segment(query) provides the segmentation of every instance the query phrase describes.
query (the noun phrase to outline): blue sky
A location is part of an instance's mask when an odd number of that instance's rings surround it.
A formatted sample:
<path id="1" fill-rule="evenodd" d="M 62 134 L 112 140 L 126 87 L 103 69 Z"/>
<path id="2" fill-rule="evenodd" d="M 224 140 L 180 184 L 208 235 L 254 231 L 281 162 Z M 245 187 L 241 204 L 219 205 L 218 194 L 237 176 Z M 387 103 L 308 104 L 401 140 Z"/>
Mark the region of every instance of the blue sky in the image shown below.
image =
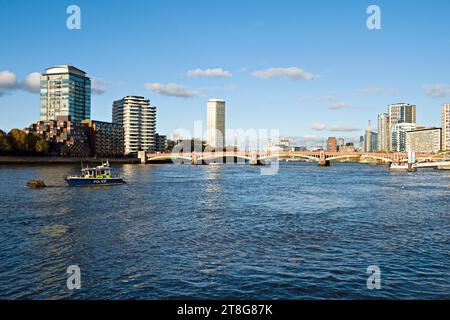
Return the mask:
<path id="1" fill-rule="evenodd" d="M 39 118 L 39 95 L 33 92 L 32 77 L 28 78 L 30 86 L 22 85 L 28 75 L 56 65 L 71 64 L 87 72 L 94 81 L 99 93 L 92 96 L 92 119 L 111 121 L 111 102 L 126 95 L 143 95 L 158 107 L 158 132 L 169 135 L 177 128 L 193 129 L 194 120 L 206 121 L 206 101 L 214 96 L 227 101 L 227 127 L 233 129 L 280 129 L 280 135 L 302 137 L 304 143 L 312 143 L 328 136 L 356 137 L 363 133 L 369 119 L 376 125 L 376 114 L 386 112 L 388 103 L 407 102 L 416 104 L 418 123 L 429 126 L 440 126 L 440 106 L 450 100 L 450 18 L 450 2 L 446 0 L 424 1 L 389 0 L 301 1 L 236 0 L 146 1 L 132 0 L 124 1 L 0 0 L 0 29 L 2 45 L 0 52 L 0 128 L 8 130 L 14 127 L 24 128 Z M 382 30 L 369 30 L 366 26 L 367 8 L 371 3 L 381 7 Z M 81 8 L 81 30 L 68 30 L 66 8 L 73 3 Z M 11 74 L 16 76 L 16 85 L 11 85 Z"/>

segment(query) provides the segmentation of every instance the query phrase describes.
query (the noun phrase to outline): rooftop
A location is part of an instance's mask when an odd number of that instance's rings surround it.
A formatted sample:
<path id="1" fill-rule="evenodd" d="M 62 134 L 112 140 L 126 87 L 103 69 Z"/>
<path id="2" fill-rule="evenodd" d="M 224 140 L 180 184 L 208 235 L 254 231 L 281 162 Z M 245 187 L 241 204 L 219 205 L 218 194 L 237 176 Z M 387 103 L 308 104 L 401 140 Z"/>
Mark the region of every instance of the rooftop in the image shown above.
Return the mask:
<path id="1" fill-rule="evenodd" d="M 225 100 L 216 98 L 212 98 L 212 99 L 207 100 L 210 102 L 225 102 Z"/>
<path id="2" fill-rule="evenodd" d="M 82 71 L 82 70 L 70 65 L 59 65 L 61 66 L 57 66 L 46 69 L 46 74 L 53 74 L 68 73 L 72 73 L 84 76 L 86 75 L 86 72 Z"/>

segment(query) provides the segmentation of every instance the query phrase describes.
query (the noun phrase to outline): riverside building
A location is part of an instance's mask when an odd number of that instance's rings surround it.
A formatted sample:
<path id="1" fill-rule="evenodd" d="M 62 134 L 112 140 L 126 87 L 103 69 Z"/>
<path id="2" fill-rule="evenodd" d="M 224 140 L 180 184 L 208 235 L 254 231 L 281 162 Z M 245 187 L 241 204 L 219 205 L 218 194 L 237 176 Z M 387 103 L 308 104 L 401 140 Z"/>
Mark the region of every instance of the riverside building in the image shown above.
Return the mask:
<path id="1" fill-rule="evenodd" d="M 327 140 L 327 151 L 332 152 L 337 152 L 337 139 L 334 137 L 329 137 Z"/>
<path id="2" fill-rule="evenodd" d="M 150 100 L 140 96 L 127 96 L 119 100 L 113 102 L 113 123 L 120 125 L 124 128 L 124 148 L 125 154 L 135 154 L 139 151 L 154 151 L 156 143 L 156 107 L 150 105 Z"/>
<path id="3" fill-rule="evenodd" d="M 382 113 L 378 115 L 378 123 L 377 150 L 380 151 L 389 151 L 390 147 L 390 126 L 389 115 L 385 113 Z"/>
<path id="4" fill-rule="evenodd" d="M 450 104 L 444 104 L 442 107 L 442 150 L 446 150 L 450 151 Z"/>
<path id="5" fill-rule="evenodd" d="M 47 69 L 41 76 L 40 99 L 40 120 L 53 120 L 63 116 L 69 116 L 72 121 L 78 121 L 90 119 L 91 111 L 91 79 L 87 77 L 85 72 L 72 66 L 64 65 Z"/>
<path id="6" fill-rule="evenodd" d="M 91 156 L 102 157 L 122 157 L 124 154 L 124 130 L 122 126 L 114 123 L 91 120 L 83 120 L 82 122 L 87 128 L 89 143 L 91 151 Z"/>
<path id="7" fill-rule="evenodd" d="M 406 133 L 409 131 L 415 130 L 417 129 L 416 124 L 412 123 L 398 123 L 393 126 L 391 136 L 391 151 L 396 152 L 406 152 Z"/>
<path id="8" fill-rule="evenodd" d="M 423 129 L 418 129 L 406 132 L 406 151 L 414 151 L 417 153 L 436 153 L 441 150 L 442 146 L 441 128 L 427 128 Z"/>
<path id="9" fill-rule="evenodd" d="M 225 145 L 225 101 L 220 99 L 210 99 L 207 104 L 207 144 L 212 147 L 218 149 L 222 150 Z"/>
<path id="10" fill-rule="evenodd" d="M 368 126 L 368 127 L 365 133 L 364 140 L 364 147 L 363 151 L 366 152 L 376 152 L 377 150 L 378 135 L 377 133 L 372 131 L 371 126 L 371 122 L 369 119 Z"/>
<path id="11" fill-rule="evenodd" d="M 29 126 L 25 131 L 27 133 L 35 133 L 43 136 L 48 142 L 52 144 L 52 147 L 58 155 L 62 156 L 85 157 L 89 156 L 91 152 L 90 150 L 87 127 L 80 122 L 71 120 L 70 116 L 59 116 L 55 119 L 49 120 L 41 120 Z"/>
<path id="12" fill-rule="evenodd" d="M 405 103 L 395 103 L 397 104 L 392 104 L 388 106 L 389 115 L 390 123 L 391 127 L 392 127 L 398 123 L 416 123 L 416 106 L 411 104 Z"/>

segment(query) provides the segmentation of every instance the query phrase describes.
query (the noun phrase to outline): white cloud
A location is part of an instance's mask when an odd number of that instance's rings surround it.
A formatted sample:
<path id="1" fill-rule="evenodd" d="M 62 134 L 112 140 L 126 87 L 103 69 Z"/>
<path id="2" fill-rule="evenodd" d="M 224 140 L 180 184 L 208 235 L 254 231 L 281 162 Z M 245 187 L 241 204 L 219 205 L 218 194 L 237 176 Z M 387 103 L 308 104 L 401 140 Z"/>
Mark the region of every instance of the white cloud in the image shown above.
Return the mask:
<path id="1" fill-rule="evenodd" d="M 314 123 L 311 127 L 312 130 L 321 131 L 340 132 L 353 132 L 358 131 L 361 129 L 352 126 L 340 125 L 326 125 L 322 123 Z"/>
<path id="2" fill-rule="evenodd" d="M 309 147 L 312 146 L 316 146 L 324 144 L 326 144 L 326 139 L 328 138 L 321 135 L 305 135 L 303 136 L 298 136 L 286 137 L 290 140 L 292 145 L 299 146 L 305 146 Z M 348 142 L 359 143 L 359 136 L 352 137 L 346 136 L 339 136 L 343 138 L 344 138 L 346 143 Z"/>
<path id="3" fill-rule="evenodd" d="M 322 123 L 314 123 L 311 127 L 311 129 L 319 131 L 322 131 L 326 129 L 326 125 Z"/>
<path id="4" fill-rule="evenodd" d="M 224 70 L 221 68 L 214 68 L 210 69 L 199 69 L 189 70 L 187 73 L 188 76 L 198 78 L 198 77 L 215 78 L 226 77 L 230 77 L 233 75 L 228 71 Z"/>
<path id="5" fill-rule="evenodd" d="M 251 74 L 252 76 L 263 79 L 267 79 L 279 77 L 283 77 L 294 80 L 313 80 L 318 76 L 297 67 L 293 67 L 283 68 L 279 67 L 277 68 L 271 68 L 264 70 L 257 71 Z"/>
<path id="6" fill-rule="evenodd" d="M 6 71 L 0 71 L 0 89 L 10 90 L 16 88 L 18 84 L 17 83 L 17 78 L 15 74 L 9 71 L 5 70 Z"/>
<path id="7" fill-rule="evenodd" d="M 378 87 L 370 86 L 366 88 L 361 90 L 361 93 L 366 94 L 374 94 L 381 95 L 386 94 L 391 95 L 395 95 L 397 94 L 399 90 L 396 88 L 384 88 Z"/>
<path id="8" fill-rule="evenodd" d="M 97 78 L 93 77 L 91 80 L 91 92 L 95 93 L 100 95 L 105 93 L 107 91 L 106 84 L 110 82 L 101 78 Z"/>
<path id="9" fill-rule="evenodd" d="M 323 142 L 324 138 L 322 136 L 314 135 L 305 135 L 303 136 L 289 137 L 289 138 L 292 142 L 293 145 L 301 146 L 304 145 L 312 145 L 317 144 Z"/>
<path id="10" fill-rule="evenodd" d="M 354 107 L 350 105 L 345 103 L 339 102 L 340 103 L 335 103 L 328 106 L 328 109 L 333 110 L 338 110 L 350 108 L 352 108 Z"/>
<path id="11" fill-rule="evenodd" d="M 335 99 L 336 99 L 336 93 L 333 92 L 326 95 L 320 95 L 316 96 L 312 95 L 304 95 L 299 97 L 298 100 L 301 102 L 322 102 L 331 101 Z"/>
<path id="12" fill-rule="evenodd" d="M 23 89 L 33 93 L 39 93 L 40 91 L 40 80 L 41 74 L 37 72 L 33 72 L 33 73 L 28 74 L 22 83 L 22 87 Z"/>
<path id="13" fill-rule="evenodd" d="M 33 93 L 40 93 L 40 78 L 41 74 L 38 72 L 34 72 L 27 75 L 23 80 L 19 82 L 15 74 L 9 71 L 0 71 L 0 97 L 16 89 L 20 90 L 24 90 Z M 97 78 L 93 77 L 91 83 L 91 92 L 98 94 L 102 94 L 107 91 L 106 84 L 110 83 L 112 82 L 101 78 Z M 116 85 L 121 85 L 118 81 Z"/>
<path id="14" fill-rule="evenodd" d="M 425 85 L 424 88 L 426 94 L 434 98 L 445 98 L 450 95 L 450 86 L 442 84 L 433 84 L 431 85 Z"/>
<path id="15" fill-rule="evenodd" d="M 146 89 L 156 92 L 161 95 L 166 96 L 185 98 L 190 98 L 195 97 L 199 95 L 199 93 L 195 91 L 191 91 L 185 88 L 184 86 L 175 84 L 171 84 L 151 83 L 147 83 L 144 85 Z"/>

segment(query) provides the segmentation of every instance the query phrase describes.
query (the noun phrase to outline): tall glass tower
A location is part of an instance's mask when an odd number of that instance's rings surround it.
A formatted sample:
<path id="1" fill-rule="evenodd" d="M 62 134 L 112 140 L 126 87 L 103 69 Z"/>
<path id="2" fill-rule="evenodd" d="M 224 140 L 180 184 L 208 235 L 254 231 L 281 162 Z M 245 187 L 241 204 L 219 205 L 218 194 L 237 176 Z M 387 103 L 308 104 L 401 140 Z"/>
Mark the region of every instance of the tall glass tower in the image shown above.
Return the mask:
<path id="1" fill-rule="evenodd" d="M 72 66 L 64 65 L 66 66 L 59 66 L 47 69 L 41 76 L 40 105 L 40 120 L 53 120 L 61 116 L 70 116 L 72 121 L 90 120 L 91 111 L 91 83 L 90 78 L 86 77 L 86 73 Z"/>
<path id="2" fill-rule="evenodd" d="M 220 99 L 210 99 L 207 104 L 207 142 L 210 147 L 216 148 L 221 150 L 225 145 L 225 101 Z"/>

